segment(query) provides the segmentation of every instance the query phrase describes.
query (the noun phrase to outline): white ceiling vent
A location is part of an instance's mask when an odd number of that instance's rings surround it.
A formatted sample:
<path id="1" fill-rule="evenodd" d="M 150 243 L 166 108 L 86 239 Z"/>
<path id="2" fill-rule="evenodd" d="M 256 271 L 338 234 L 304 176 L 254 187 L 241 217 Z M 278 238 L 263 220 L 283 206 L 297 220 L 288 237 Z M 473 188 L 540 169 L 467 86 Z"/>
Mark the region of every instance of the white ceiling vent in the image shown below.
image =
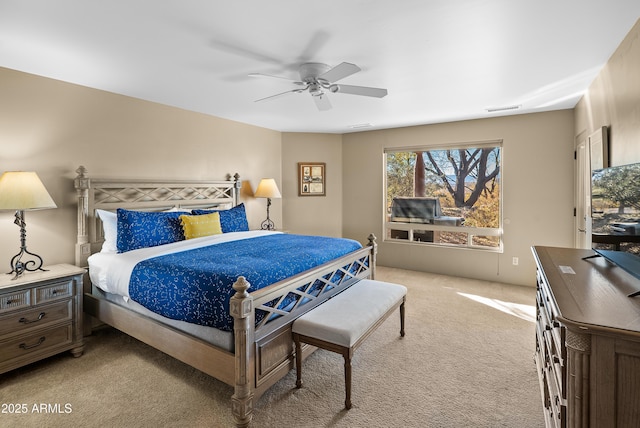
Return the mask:
<path id="1" fill-rule="evenodd" d="M 523 106 L 519 105 L 513 105 L 509 106 L 497 107 L 490 108 L 486 108 L 487 113 L 502 112 L 512 110 L 517 110 L 521 108 Z"/>

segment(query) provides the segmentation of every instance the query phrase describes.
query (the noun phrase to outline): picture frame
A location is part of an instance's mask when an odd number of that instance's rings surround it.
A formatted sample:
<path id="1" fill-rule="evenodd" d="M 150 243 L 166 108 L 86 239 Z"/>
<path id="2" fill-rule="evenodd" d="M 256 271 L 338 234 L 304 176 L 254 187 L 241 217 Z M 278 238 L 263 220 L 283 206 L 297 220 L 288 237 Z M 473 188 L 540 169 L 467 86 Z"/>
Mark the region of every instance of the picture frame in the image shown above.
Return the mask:
<path id="1" fill-rule="evenodd" d="M 326 196 L 326 186 L 325 182 L 326 172 L 326 164 L 319 162 L 298 162 L 298 183 L 299 187 L 298 196 Z"/>

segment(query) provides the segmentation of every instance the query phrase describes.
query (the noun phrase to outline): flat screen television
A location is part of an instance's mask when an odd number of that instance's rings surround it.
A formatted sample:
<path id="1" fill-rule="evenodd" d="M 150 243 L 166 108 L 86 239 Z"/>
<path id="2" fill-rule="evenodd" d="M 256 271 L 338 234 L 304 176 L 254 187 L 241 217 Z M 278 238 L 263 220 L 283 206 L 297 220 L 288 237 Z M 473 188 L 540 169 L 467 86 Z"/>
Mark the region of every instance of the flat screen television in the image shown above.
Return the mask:
<path id="1" fill-rule="evenodd" d="M 591 189 L 593 248 L 597 256 L 602 256 L 612 263 L 620 267 L 640 280 L 640 163 L 604 168 L 592 172 Z M 638 296 L 640 291 L 631 295 Z"/>
<path id="2" fill-rule="evenodd" d="M 592 233 L 617 237 L 620 241 L 619 250 L 636 254 L 640 254 L 640 242 L 623 242 L 625 238 L 631 237 L 630 241 L 640 238 L 634 238 L 640 236 L 640 163 L 624 165 L 600 169 L 592 172 L 591 189 L 592 221 Z M 606 244 L 596 244 L 606 250 Z"/>

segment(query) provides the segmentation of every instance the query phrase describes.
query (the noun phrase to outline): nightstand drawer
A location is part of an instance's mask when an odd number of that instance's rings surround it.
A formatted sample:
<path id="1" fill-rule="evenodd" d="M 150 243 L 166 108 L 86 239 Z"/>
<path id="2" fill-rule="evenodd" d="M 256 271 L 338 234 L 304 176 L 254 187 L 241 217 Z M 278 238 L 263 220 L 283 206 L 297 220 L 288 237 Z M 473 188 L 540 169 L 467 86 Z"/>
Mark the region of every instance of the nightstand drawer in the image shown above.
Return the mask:
<path id="1" fill-rule="evenodd" d="M 87 270 L 66 264 L 46 266 L 46 270 L 27 272 L 15 279 L 8 275 L 0 275 L 0 374 L 65 351 L 71 351 L 74 357 L 82 355 L 84 346 L 83 335 L 83 277 Z"/>
<path id="2" fill-rule="evenodd" d="M 72 319 L 73 301 L 69 299 L 68 300 L 27 310 L 12 313 L 4 316 L 0 316 L 0 337 L 7 334 L 16 333 L 32 328 L 36 328 L 56 322 Z"/>
<path id="3" fill-rule="evenodd" d="M 35 288 L 35 298 L 34 304 L 39 304 L 67 297 L 71 297 L 73 294 L 73 285 L 72 281 L 63 281 L 65 282 L 60 282 L 41 287 Z"/>
<path id="4" fill-rule="evenodd" d="M 72 326 L 70 322 L 68 325 L 64 325 L 53 329 L 45 329 L 41 330 L 5 341 L 0 343 L 0 362 L 4 362 L 33 353 L 46 352 L 49 348 L 62 347 L 72 342 Z"/>
<path id="5" fill-rule="evenodd" d="M 12 293 L 5 294 L 0 296 L 0 313 L 6 312 L 17 309 L 30 306 L 30 292 L 29 288 L 24 290 L 19 290 Z"/>

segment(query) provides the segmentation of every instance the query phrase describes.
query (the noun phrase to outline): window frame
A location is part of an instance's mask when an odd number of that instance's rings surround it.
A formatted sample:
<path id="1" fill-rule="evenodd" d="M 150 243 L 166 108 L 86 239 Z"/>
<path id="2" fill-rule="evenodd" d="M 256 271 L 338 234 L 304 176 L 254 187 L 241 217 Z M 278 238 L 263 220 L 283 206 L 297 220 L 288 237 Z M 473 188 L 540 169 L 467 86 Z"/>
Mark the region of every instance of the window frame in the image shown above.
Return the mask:
<path id="1" fill-rule="evenodd" d="M 474 250 L 489 252 L 503 253 L 504 249 L 504 218 L 503 214 L 504 204 L 503 198 L 504 178 L 504 147 L 502 139 L 461 143 L 392 147 L 384 147 L 383 152 L 383 199 L 382 203 L 383 217 L 383 242 L 397 243 L 399 244 Z M 388 180 L 387 171 L 387 154 L 392 153 L 421 152 L 444 150 L 454 150 L 476 148 L 487 148 L 490 147 L 500 147 L 500 161 L 499 226 L 495 228 L 484 228 L 464 226 L 456 226 L 416 223 L 393 222 L 389 219 L 387 203 Z M 463 233 L 467 235 L 466 244 L 455 244 L 439 242 L 434 238 L 433 242 L 414 240 L 415 231 L 429 231 L 436 235 L 443 232 Z M 473 238 L 480 236 L 498 236 L 498 246 L 486 246 L 473 244 Z M 391 238 L 391 230 L 408 231 L 408 239 Z"/>

